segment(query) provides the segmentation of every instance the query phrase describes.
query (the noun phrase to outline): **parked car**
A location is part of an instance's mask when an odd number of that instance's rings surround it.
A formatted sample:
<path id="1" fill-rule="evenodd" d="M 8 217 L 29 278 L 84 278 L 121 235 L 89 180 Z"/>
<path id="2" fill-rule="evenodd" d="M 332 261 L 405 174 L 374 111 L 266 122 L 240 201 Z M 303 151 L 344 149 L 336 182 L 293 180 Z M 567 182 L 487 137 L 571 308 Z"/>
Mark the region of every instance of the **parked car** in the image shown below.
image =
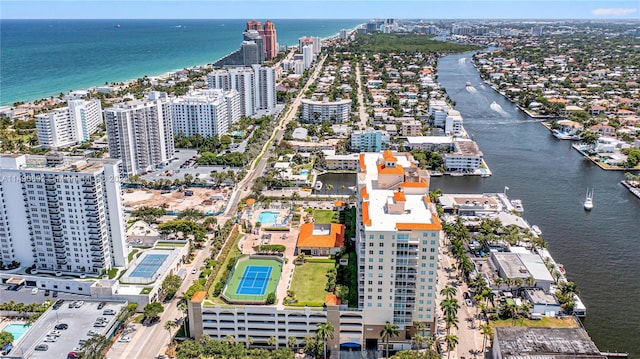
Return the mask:
<path id="1" fill-rule="evenodd" d="M 131 338 L 127 336 L 123 336 L 117 341 L 124 343 L 129 343 L 131 340 Z"/>
<path id="2" fill-rule="evenodd" d="M 56 298 L 54 297 L 58 297 L 58 292 L 57 291 L 53 291 L 52 296 L 52 297 Z"/>
<path id="3" fill-rule="evenodd" d="M 88 334 L 86 335 L 91 337 L 92 336 L 99 335 L 99 333 L 95 331 L 91 330 L 90 330 L 86 333 Z"/>
<path id="4" fill-rule="evenodd" d="M 36 352 L 37 351 L 44 351 L 48 350 L 48 345 L 46 344 L 40 344 L 35 347 Z"/>
<path id="5" fill-rule="evenodd" d="M 116 311 L 112 309 L 108 309 L 104 310 L 102 314 L 105 315 L 115 315 L 116 313 Z"/>
<path id="6" fill-rule="evenodd" d="M 196 274 L 198 270 L 196 267 L 194 267 L 191 272 L 192 274 Z"/>
<path id="7" fill-rule="evenodd" d="M 56 310 L 60 308 L 64 302 L 64 300 L 58 300 L 54 303 L 53 308 L 55 310 Z M 54 293 L 56 293 L 55 291 Z"/>
<path id="8" fill-rule="evenodd" d="M 83 301 L 78 301 L 77 303 L 76 301 L 75 308 L 79 308 L 83 305 L 84 305 L 85 302 Z"/>
<path id="9" fill-rule="evenodd" d="M 67 330 L 68 328 L 68 324 L 64 323 L 59 323 L 61 324 L 57 324 L 54 328 L 57 330 Z"/>
<path id="10" fill-rule="evenodd" d="M 36 294 L 38 293 L 38 288 L 34 288 L 31 290 L 31 294 L 35 295 Z"/>
<path id="11" fill-rule="evenodd" d="M 104 308 L 104 307 L 106 304 L 106 302 L 100 302 L 98 305 L 97 309 L 99 310 L 103 308 Z"/>
<path id="12" fill-rule="evenodd" d="M 74 302 L 69 303 L 68 307 L 70 308 L 74 308 L 76 306 L 77 302 L 76 301 L 72 301 Z"/>
<path id="13" fill-rule="evenodd" d="M 472 299 L 467 299 L 466 298 L 465 303 L 467 306 L 472 306 L 473 304 L 471 300 Z"/>
<path id="14" fill-rule="evenodd" d="M 50 294 L 50 290 L 45 290 L 44 295 L 45 296 L 49 296 Z"/>
<path id="15" fill-rule="evenodd" d="M 44 341 L 47 342 L 56 342 L 58 339 L 58 337 L 56 336 L 47 336 Z"/>
<path id="16" fill-rule="evenodd" d="M 61 334 L 62 333 L 58 330 L 53 330 L 49 332 L 48 336 L 60 336 Z"/>

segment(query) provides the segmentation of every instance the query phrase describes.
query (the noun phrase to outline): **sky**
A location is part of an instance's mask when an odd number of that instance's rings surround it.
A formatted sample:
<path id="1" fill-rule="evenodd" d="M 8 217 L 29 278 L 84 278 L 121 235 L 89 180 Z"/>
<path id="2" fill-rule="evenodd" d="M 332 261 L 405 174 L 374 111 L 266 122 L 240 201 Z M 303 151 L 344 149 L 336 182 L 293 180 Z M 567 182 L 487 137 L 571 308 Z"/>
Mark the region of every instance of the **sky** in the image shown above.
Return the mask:
<path id="1" fill-rule="evenodd" d="M 499 0 L 495 1 L 475 0 L 308 0 L 287 1 L 259 0 L 188 0 L 184 1 L 168 0 L 43 0 L 39 1 L 23 0 L 0 0 L 0 19 L 234 19 L 259 18 L 288 19 L 368 19 L 377 18 L 420 19 L 617 19 L 640 20 L 640 0 Z"/>

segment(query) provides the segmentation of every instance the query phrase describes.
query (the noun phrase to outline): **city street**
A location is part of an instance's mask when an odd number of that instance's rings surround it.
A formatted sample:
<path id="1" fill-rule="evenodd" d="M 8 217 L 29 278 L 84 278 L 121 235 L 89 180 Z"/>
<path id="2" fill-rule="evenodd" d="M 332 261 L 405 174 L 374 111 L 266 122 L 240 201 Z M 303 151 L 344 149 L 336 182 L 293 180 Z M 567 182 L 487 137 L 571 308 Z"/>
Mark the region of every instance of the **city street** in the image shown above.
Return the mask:
<path id="1" fill-rule="evenodd" d="M 440 302 L 444 299 L 439 293 L 447 285 L 457 288 L 456 297 L 460 306 L 458 313 L 458 328 L 452 327 L 451 333 L 457 335 L 459 339 L 459 343 L 451 354 L 451 359 L 455 359 L 483 357 L 480 353 L 482 349 L 483 337 L 479 328 L 479 323 L 476 317 L 477 311 L 476 305 L 470 306 L 466 306 L 463 293 L 469 291 L 467 284 L 462 279 L 458 279 L 458 270 L 449 270 L 455 267 L 455 259 L 451 257 L 447 250 L 447 240 L 445 239 L 440 249 L 437 292 L 437 309 L 439 318 L 443 318 L 443 314 L 440 308 Z M 437 324 L 439 336 L 443 340 L 446 333 L 445 324 L 443 320 L 439 319 Z M 446 350 L 446 344 L 441 347 Z"/>

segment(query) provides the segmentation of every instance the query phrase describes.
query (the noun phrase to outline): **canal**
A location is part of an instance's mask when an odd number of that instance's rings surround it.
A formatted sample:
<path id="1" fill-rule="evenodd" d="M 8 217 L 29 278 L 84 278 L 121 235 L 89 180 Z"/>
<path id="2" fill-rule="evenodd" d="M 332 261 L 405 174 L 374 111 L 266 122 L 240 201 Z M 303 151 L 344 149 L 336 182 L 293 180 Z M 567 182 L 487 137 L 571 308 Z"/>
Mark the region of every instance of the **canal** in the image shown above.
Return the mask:
<path id="1" fill-rule="evenodd" d="M 581 156 L 570 147 L 570 141 L 558 141 L 537 121 L 532 119 L 482 81 L 471 61 L 471 53 L 441 57 L 438 67 L 438 80 L 456 104 L 455 108 L 461 112 L 466 130 L 478 144 L 494 176 L 487 178 L 453 177 L 431 178 L 431 189 L 439 188 L 448 193 L 502 192 L 507 185 L 510 199 L 522 199 L 525 211 L 523 216 L 531 223 L 539 226 L 555 260 L 565 266 L 568 278 L 577 284 L 580 296 L 587 308 L 587 317 L 583 324 L 601 351 L 627 351 L 631 358 L 640 358 L 640 264 L 637 251 L 640 247 L 640 202 L 619 183 L 624 173 L 603 171 Z M 589 188 L 594 189 L 594 210 L 585 212 L 582 205 Z M 474 87 L 466 87 L 468 81 Z"/>

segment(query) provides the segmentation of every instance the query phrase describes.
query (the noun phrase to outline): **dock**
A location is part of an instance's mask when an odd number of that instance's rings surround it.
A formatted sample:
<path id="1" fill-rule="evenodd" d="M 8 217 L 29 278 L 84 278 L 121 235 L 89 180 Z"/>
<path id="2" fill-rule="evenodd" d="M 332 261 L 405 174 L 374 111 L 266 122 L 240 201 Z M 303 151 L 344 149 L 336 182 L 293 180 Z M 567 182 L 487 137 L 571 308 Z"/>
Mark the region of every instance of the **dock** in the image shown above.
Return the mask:
<path id="1" fill-rule="evenodd" d="M 631 186 L 626 180 L 622 180 L 621 183 L 624 187 L 625 187 L 634 195 L 638 198 L 640 199 L 640 188 Z"/>

